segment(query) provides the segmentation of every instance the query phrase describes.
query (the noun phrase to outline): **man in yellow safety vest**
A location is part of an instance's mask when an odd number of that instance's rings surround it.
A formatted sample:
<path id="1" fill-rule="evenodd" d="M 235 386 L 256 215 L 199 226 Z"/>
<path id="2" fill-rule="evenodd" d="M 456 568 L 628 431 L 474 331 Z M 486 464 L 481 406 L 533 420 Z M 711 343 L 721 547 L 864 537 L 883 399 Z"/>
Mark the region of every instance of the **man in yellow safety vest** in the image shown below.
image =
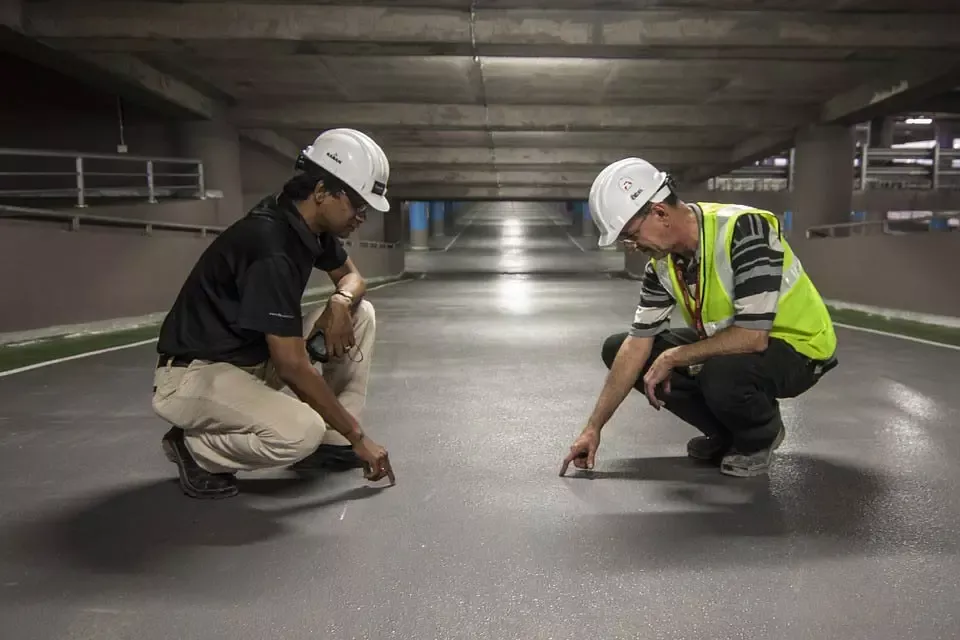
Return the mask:
<path id="1" fill-rule="evenodd" d="M 589 195 L 590 209 L 601 231 L 600 246 L 621 242 L 629 249 L 639 249 L 651 256 L 643 275 L 641 296 L 630 331 L 607 337 L 601 356 L 610 371 L 587 424 L 562 463 L 561 476 L 572 461 L 577 468 L 592 469 L 602 429 L 633 387 L 644 393 L 654 409 L 665 408 L 703 433 L 687 443 L 689 457 L 719 463 L 722 474 L 745 477 L 767 473 L 772 453 L 785 437 L 777 399 L 797 396 L 811 388 L 835 364 L 836 335 L 826 306 L 782 234 L 777 217 L 767 211 L 736 205 L 682 202 L 677 197 L 671 177 L 640 158 L 625 158 L 606 167 L 595 179 Z"/>

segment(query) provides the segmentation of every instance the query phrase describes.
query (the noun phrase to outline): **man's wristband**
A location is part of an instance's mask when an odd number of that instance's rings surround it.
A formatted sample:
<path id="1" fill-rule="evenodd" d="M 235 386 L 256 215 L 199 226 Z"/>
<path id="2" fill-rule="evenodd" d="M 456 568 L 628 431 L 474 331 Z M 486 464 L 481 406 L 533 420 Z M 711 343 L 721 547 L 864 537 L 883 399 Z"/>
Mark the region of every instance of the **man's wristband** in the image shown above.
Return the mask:
<path id="1" fill-rule="evenodd" d="M 354 301 L 354 295 L 350 292 L 342 289 L 338 289 L 331 295 L 339 295 L 347 299 L 348 303 L 352 304 Z"/>

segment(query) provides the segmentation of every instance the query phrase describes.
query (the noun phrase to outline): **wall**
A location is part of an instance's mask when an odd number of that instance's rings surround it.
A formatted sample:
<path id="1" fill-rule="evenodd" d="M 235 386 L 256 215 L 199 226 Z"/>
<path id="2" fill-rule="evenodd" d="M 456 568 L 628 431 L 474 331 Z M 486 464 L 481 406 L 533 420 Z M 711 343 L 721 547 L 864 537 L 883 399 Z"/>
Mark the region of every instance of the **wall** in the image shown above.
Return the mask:
<path id="1" fill-rule="evenodd" d="M 0 333 L 26 331 L 56 326 L 104 321 L 116 318 L 141 316 L 165 311 L 174 300 L 184 280 L 211 239 L 192 234 L 159 231 L 150 237 L 137 230 L 83 227 L 78 231 L 57 230 L 49 223 L 0 221 Z M 365 277 L 397 275 L 403 272 L 403 249 L 350 248 L 349 252 Z M 310 287 L 327 285 L 330 279 L 323 272 L 315 272 Z"/>
<path id="2" fill-rule="evenodd" d="M 788 240 L 824 299 L 909 312 L 960 317 L 960 287 L 956 282 L 956 274 L 960 272 L 960 233 L 919 233 L 908 235 L 872 235 L 832 238 L 806 239 L 796 234 Z M 634 277 L 641 277 L 648 258 L 643 252 L 627 252 L 625 256 L 625 270 Z"/>
<path id="3" fill-rule="evenodd" d="M 960 288 L 957 284 L 957 275 L 960 271 L 960 233 L 919 233 L 899 236 L 873 235 L 814 239 L 792 238 L 790 242 L 823 297 L 828 299 L 911 312 L 960 317 Z"/>
<path id="4" fill-rule="evenodd" d="M 260 146 L 245 140 L 241 140 L 240 153 L 240 161 L 243 190 L 243 208 L 246 212 L 264 197 L 272 193 L 278 192 L 286 181 L 294 175 L 294 160 L 281 158 L 276 153 L 265 150 Z"/>

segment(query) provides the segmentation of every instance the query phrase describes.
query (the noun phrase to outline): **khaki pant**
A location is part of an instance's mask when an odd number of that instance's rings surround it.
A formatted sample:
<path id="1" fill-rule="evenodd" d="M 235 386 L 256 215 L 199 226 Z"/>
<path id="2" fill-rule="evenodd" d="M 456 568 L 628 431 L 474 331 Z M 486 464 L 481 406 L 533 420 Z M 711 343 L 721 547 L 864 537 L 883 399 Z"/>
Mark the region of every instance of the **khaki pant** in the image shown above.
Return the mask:
<path id="1" fill-rule="evenodd" d="M 185 430 L 185 444 L 202 468 L 214 473 L 257 470 L 289 465 L 309 455 L 322 443 L 349 445 L 341 434 L 328 427 L 317 412 L 298 398 L 283 391 L 284 386 L 270 361 L 246 368 L 224 363 L 196 360 L 186 367 L 161 366 L 155 373 L 155 391 L 152 405 L 155 412 L 168 422 Z M 346 410 L 359 421 L 365 404 L 376 329 L 374 308 L 370 302 L 363 300 L 354 308 L 353 319 L 356 345 L 343 357 L 322 365 L 323 376 Z M 304 318 L 304 337 L 309 336 L 324 307 L 320 307 Z"/>

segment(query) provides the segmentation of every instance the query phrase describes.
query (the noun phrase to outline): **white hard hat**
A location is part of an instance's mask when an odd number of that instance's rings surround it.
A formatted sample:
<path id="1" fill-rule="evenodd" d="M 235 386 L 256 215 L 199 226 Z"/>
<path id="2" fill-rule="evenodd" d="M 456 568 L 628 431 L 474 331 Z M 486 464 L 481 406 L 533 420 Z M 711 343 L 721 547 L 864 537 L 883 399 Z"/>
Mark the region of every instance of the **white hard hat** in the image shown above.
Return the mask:
<path id="1" fill-rule="evenodd" d="M 377 211 L 385 212 L 389 211 L 389 204 L 385 196 L 390 168 L 386 155 L 377 143 L 365 134 L 353 129 L 338 128 L 325 131 L 318 136 L 312 144 L 302 151 L 297 164 L 297 168 L 304 168 L 302 160 L 307 160 L 329 172 L 354 190 Z"/>
<path id="2" fill-rule="evenodd" d="M 635 214 L 648 202 L 662 202 L 670 192 L 669 175 L 661 171 L 645 160 L 634 157 L 629 157 L 610 164 L 599 173 L 592 184 L 589 195 L 589 205 L 593 218 L 601 230 L 601 236 L 598 243 L 601 247 L 613 244 L 624 227 Z"/>

